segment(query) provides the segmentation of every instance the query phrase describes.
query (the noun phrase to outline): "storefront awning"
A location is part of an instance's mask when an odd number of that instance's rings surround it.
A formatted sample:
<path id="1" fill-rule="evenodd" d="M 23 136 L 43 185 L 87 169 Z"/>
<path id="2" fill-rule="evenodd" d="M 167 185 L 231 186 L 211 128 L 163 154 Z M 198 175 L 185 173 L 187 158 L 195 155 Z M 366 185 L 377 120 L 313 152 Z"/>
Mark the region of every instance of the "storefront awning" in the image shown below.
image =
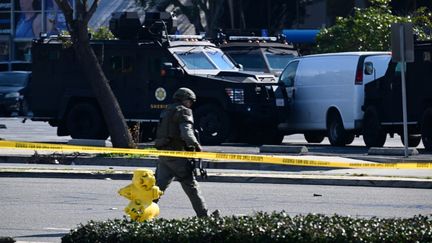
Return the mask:
<path id="1" fill-rule="evenodd" d="M 316 39 L 316 37 L 319 32 L 319 30 L 313 29 L 284 29 L 282 32 L 285 36 L 287 40 L 288 41 L 292 43 L 314 43 Z"/>

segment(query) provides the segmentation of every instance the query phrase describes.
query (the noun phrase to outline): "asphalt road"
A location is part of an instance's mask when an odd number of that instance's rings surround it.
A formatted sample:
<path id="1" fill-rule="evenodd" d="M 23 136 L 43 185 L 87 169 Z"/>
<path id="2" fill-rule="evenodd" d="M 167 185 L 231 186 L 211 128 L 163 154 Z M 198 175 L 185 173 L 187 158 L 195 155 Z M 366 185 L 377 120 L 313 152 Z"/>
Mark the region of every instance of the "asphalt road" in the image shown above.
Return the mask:
<path id="1" fill-rule="evenodd" d="M 363 160 L 378 161 L 388 162 L 389 161 L 399 161 L 404 156 L 368 156 L 368 150 L 364 145 L 362 138 L 356 138 L 352 145 L 344 147 L 336 147 L 330 146 L 327 139 L 321 144 L 307 144 L 302 135 L 295 135 L 285 136 L 284 145 L 306 145 L 310 152 L 306 155 L 319 156 L 331 156 L 351 158 Z M 7 129 L 0 129 L 0 138 L 11 140 L 25 141 L 46 142 L 66 143 L 72 138 L 68 136 L 59 138 L 56 134 L 56 129 L 43 122 L 35 122 L 28 120 L 22 124 L 22 119 L 16 118 L 0 118 L 0 123 L 5 125 Z M 428 177 L 430 178 L 431 174 L 430 170 L 385 170 L 364 169 L 346 170 L 332 170 L 325 168 L 304 167 L 292 166 L 281 168 L 271 165 L 260 165 L 254 164 L 254 167 L 248 169 L 263 170 L 280 170 L 298 172 L 304 171 L 310 173 L 317 170 L 321 174 L 352 174 L 389 176 Z M 259 153 L 259 147 L 242 144 L 224 144 L 221 146 L 204 146 L 205 151 L 235 153 Z M 415 156 L 408 158 L 415 161 L 428 161 L 432 160 L 432 154 L 419 150 L 422 154 Z M 401 148 L 400 138 L 388 138 L 386 146 L 391 147 L 399 146 Z M 236 167 L 229 167 L 232 169 L 240 169 Z M 7 163 L 13 163 L 12 160 Z"/>
<path id="2" fill-rule="evenodd" d="M 26 141 L 55 142 L 66 142 L 72 138 L 69 136 L 58 137 L 56 134 L 56 128 L 51 127 L 47 122 L 35 122 L 27 119 L 23 124 L 23 118 L 0 118 L 0 124 L 3 124 L 8 128 L 4 129 L 0 129 L 0 138 L 11 140 Z M 309 146 L 301 134 L 295 134 L 284 137 L 283 144 L 292 145 L 307 145 L 310 150 L 316 152 L 341 154 L 360 153 L 364 153 L 368 151 L 364 144 L 362 137 L 355 138 L 354 142 L 350 145 L 344 148 L 342 147 L 335 147 L 329 146 L 330 144 L 326 137 L 323 142 L 319 144 L 309 144 Z M 403 147 L 399 136 L 395 135 L 395 137 L 393 138 L 388 137 L 385 147 Z M 255 146 L 241 145 L 225 144 L 224 147 L 234 147 L 234 149 L 243 148 L 244 152 L 248 152 L 248 150 L 256 150 Z M 421 142 L 417 149 L 423 149 L 424 147 Z"/>
<path id="3" fill-rule="evenodd" d="M 219 209 L 222 215 L 250 215 L 257 211 L 265 211 L 269 212 L 284 210 L 292 216 L 302 214 L 312 213 L 349 215 L 357 217 L 410 217 L 418 214 L 429 215 L 432 211 L 432 194 L 430 190 L 420 189 L 399 189 L 387 188 L 320 186 L 306 185 L 286 185 L 235 183 L 200 183 L 202 190 L 211 211 Z M 0 212 L 0 236 L 11 236 L 20 241 L 47 242 L 59 242 L 61 236 L 80 223 L 85 223 L 91 220 L 103 220 L 123 217 L 123 208 L 129 203 L 126 199 L 117 195 L 117 190 L 127 185 L 128 181 L 103 180 L 63 179 L 18 178 L 0 178 L 0 193 L 1 197 Z M 161 210 L 161 218 L 181 218 L 195 215 L 189 202 L 178 183 L 174 182 L 159 203 Z"/>

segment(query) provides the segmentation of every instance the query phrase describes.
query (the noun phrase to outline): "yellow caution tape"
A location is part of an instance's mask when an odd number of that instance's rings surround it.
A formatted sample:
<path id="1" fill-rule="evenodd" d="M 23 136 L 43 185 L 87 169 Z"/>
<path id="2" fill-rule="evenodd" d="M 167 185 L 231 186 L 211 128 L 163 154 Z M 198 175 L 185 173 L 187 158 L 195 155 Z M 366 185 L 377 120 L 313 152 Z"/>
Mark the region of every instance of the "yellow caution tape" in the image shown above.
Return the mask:
<path id="1" fill-rule="evenodd" d="M 134 154 L 149 156 L 160 156 L 173 157 L 192 158 L 213 160 L 222 161 L 236 161 L 243 162 L 264 163 L 285 165 L 304 166 L 326 167 L 349 168 L 361 168 L 384 169 L 432 169 L 432 162 L 395 163 L 356 162 L 348 161 L 328 161 L 307 159 L 296 156 L 254 155 L 256 154 L 238 154 L 226 153 L 204 152 L 173 151 L 150 149 L 135 149 L 113 148 L 86 146 L 67 145 L 59 144 L 36 143 L 28 142 L 6 141 L 2 140 L 0 143 L 0 148 L 18 149 L 35 150 L 60 151 L 94 153 Z"/>

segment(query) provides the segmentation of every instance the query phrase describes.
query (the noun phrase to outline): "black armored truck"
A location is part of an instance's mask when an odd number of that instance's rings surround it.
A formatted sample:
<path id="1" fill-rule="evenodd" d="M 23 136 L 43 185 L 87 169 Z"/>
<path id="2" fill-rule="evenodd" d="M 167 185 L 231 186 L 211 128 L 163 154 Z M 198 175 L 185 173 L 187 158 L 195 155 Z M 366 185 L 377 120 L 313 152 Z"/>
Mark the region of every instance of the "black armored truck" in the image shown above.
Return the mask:
<path id="1" fill-rule="evenodd" d="M 244 70 L 257 72 L 270 73 L 276 76 L 279 76 L 289 61 L 299 56 L 298 50 L 291 44 L 286 41 L 285 36 L 281 35 L 275 36 L 255 36 L 250 34 L 248 35 L 235 35 L 237 32 L 231 32 L 226 32 L 218 33 L 218 38 L 216 38 L 215 42 L 218 46 L 220 48 L 236 62 L 243 65 Z"/>
<path id="2" fill-rule="evenodd" d="M 363 125 L 363 137 L 365 144 L 369 147 L 380 147 L 384 145 L 388 133 L 392 135 L 397 134 L 401 135 L 402 143 L 404 142 L 403 131 L 402 95 L 401 74 L 401 63 L 390 62 L 386 74 L 382 77 L 365 85 L 365 100 L 362 108 L 364 112 Z M 432 41 L 423 41 L 415 43 L 414 50 L 415 60 L 411 63 L 406 63 L 406 86 L 408 133 L 408 147 L 416 147 L 422 141 L 427 151 L 432 151 Z"/>
<path id="3" fill-rule="evenodd" d="M 147 12 L 144 21 L 140 21 L 138 14 L 133 12 L 113 13 L 109 28 L 117 38 L 116 40 L 92 40 L 91 45 L 118 101 L 126 120 L 141 123 L 141 141 L 147 141 L 153 137 L 160 113 L 172 100 L 173 93 L 180 87 L 188 87 L 197 94 L 197 102 L 193 108 L 196 128 L 199 132 L 202 144 L 219 144 L 226 141 L 254 143 L 281 143 L 283 136 L 277 129 L 277 125 L 286 115 L 289 101 L 281 84 L 278 84 L 273 75 L 243 72 L 215 45 L 195 35 L 187 36 L 169 35 L 172 28 L 172 18 L 168 13 Z M 92 139 L 106 139 L 109 135 L 101 111 L 88 82 L 79 67 L 73 48 L 65 46 L 61 38 L 51 37 L 34 40 L 32 47 L 32 59 L 33 79 L 28 89 L 28 101 L 35 121 L 47 121 L 51 125 L 57 127 L 58 136 L 69 135 L 73 138 Z"/>

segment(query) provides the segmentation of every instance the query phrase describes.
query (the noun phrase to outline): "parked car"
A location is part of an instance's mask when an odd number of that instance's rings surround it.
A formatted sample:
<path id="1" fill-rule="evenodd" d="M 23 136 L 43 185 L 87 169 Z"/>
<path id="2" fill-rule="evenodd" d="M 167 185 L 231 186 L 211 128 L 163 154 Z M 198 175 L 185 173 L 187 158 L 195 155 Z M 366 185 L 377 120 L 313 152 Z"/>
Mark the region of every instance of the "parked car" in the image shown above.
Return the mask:
<path id="1" fill-rule="evenodd" d="M 292 100 L 291 112 L 286 122 L 279 125 L 279 129 L 288 134 L 303 133 L 307 141 L 313 143 L 320 143 L 327 135 L 331 144 L 335 146 L 343 146 L 351 143 L 356 135 L 361 134 L 363 114 L 362 107 L 364 100 L 364 85 L 383 76 L 387 69 L 391 56 L 389 52 L 346 52 L 305 56 L 290 62 L 280 76 L 279 81 L 286 84 L 288 93 Z"/>
<path id="2" fill-rule="evenodd" d="M 0 72 L 7 71 L 31 71 L 31 62 L 23 61 L 1 61 L 0 64 Z"/>
<path id="3" fill-rule="evenodd" d="M 31 72 L 27 71 L 10 71 L 6 72 L 0 72 L 0 116 L 6 116 L 4 117 L 27 115 L 28 110 L 27 108 L 27 104 L 24 98 L 24 93 L 31 76 Z"/>

